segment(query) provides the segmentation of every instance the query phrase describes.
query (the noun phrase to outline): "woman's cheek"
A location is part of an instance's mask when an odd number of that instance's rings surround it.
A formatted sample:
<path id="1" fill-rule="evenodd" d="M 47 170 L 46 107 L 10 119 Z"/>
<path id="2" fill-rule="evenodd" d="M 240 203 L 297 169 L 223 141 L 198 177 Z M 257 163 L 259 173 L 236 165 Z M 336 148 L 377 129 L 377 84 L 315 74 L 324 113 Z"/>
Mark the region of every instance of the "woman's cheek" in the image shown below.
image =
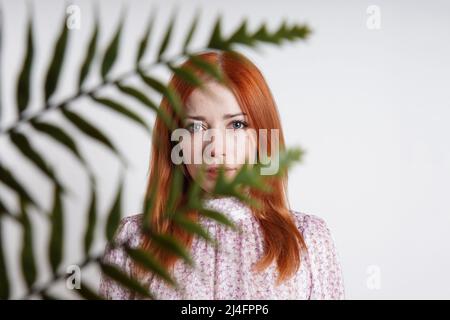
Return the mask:
<path id="1" fill-rule="evenodd" d="M 181 143 L 181 147 L 183 151 L 183 162 L 186 164 L 195 164 L 197 160 L 197 162 L 202 161 L 202 144 L 200 140 L 200 143 L 196 137 L 188 137 L 186 141 L 182 141 Z"/>
<path id="2" fill-rule="evenodd" d="M 250 164 L 255 164 L 257 159 L 257 138 L 255 134 L 248 134 L 247 137 L 247 142 L 249 146 L 246 150 L 247 150 L 246 154 L 246 158 Z M 250 132 L 253 133 L 253 131 Z"/>
<path id="3" fill-rule="evenodd" d="M 240 168 L 245 162 L 253 163 L 251 162 L 255 160 L 256 150 L 255 137 L 246 130 L 242 130 L 237 133 L 236 140 L 235 151 L 237 155 L 237 159 Z"/>

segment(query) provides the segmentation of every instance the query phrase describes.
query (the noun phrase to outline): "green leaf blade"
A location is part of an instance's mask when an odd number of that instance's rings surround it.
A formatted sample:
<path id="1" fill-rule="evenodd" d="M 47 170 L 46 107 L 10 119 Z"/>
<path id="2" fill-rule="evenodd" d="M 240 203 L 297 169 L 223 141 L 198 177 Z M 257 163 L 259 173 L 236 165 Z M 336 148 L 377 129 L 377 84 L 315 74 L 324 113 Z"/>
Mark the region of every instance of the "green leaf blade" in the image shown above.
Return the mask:
<path id="1" fill-rule="evenodd" d="M 144 83 L 151 88 L 156 91 L 160 93 L 166 97 L 170 105 L 178 116 L 183 119 L 185 113 L 182 107 L 182 103 L 180 98 L 177 92 L 173 88 L 167 87 L 157 79 L 153 77 L 143 74 L 141 71 L 139 74 Z"/>
<path id="2" fill-rule="evenodd" d="M 123 184 L 123 180 L 120 184 L 120 185 L 116 194 L 114 202 L 111 208 L 107 217 L 106 227 L 105 234 L 108 241 L 112 241 L 116 232 L 117 228 L 119 227 L 122 215 L 122 202 Z"/>
<path id="3" fill-rule="evenodd" d="M 211 76 L 220 82 L 223 82 L 224 78 L 222 73 L 219 67 L 215 64 L 207 62 L 205 59 L 199 57 L 194 55 L 190 55 L 189 58 L 193 65 Z"/>
<path id="4" fill-rule="evenodd" d="M 49 65 L 45 82 L 45 96 L 46 108 L 50 107 L 48 103 L 50 98 L 56 89 L 60 75 L 64 59 L 64 55 L 66 50 L 68 38 L 68 29 L 66 25 L 66 20 L 63 18 L 62 29 L 58 38 L 55 45 L 52 58 Z"/>
<path id="5" fill-rule="evenodd" d="M 9 280 L 8 275 L 9 274 L 7 269 L 5 256 L 4 252 L 3 238 L 4 240 L 3 231 L 3 219 L 0 219 L 0 299 L 5 300 L 9 298 L 10 292 L 10 284 Z M 0 210 L 2 210 L 1 207 Z"/>
<path id="6" fill-rule="evenodd" d="M 123 116 L 129 119 L 138 124 L 148 131 L 150 132 L 151 130 L 149 126 L 140 116 L 123 105 L 111 99 L 94 96 L 90 96 L 94 101 Z"/>
<path id="7" fill-rule="evenodd" d="M 151 233 L 150 235 L 152 240 L 158 245 L 166 250 L 167 250 L 186 261 L 190 266 L 194 266 L 195 264 L 186 248 L 185 248 L 183 244 L 173 237 L 167 234 L 163 234 Z"/>
<path id="8" fill-rule="evenodd" d="M 181 78 L 184 82 L 195 87 L 201 87 L 203 86 L 203 82 L 193 71 L 188 68 L 184 67 L 178 67 L 171 65 L 173 64 L 168 64 L 168 66 L 174 74 Z"/>
<path id="9" fill-rule="evenodd" d="M 141 103 L 146 107 L 153 111 L 159 116 L 160 116 L 169 129 L 173 126 L 172 121 L 165 111 L 161 109 L 149 98 L 144 93 L 139 90 L 135 88 L 118 83 L 117 87 L 120 91 L 129 96 L 132 97 Z"/>
<path id="10" fill-rule="evenodd" d="M 63 257 L 64 237 L 64 211 L 61 197 L 61 193 L 58 187 L 54 187 L 53 204 L 52 212 L 50 217 L 51 227 L 51 233 L 49 243 L 49 259 L 53 274 L 57 274 L 58 268 L 60 265 Z"/>
<path id="11" fill-rule="evenodd" d="M 87 217 L 86 229 L 84 237 L 84 252 L 86 256 L 88 256 L 91 249 L 94 237 L 94 234 L 97 222 L 97 197 L 95 189 L 93 188 L 91 192 L 91 197 L 88 214 Z"/>
<path id="12" fill-rule="evenodd" d="M 81 67 L 80 72 L 78 83 L 79 88 L 81 89 L 86 78 L 88 74 L 95 55 L 97 46 L 98 36 L 99 29 L 98 22 L 96 22 L 94 31 L 93 32 L 88 46 L 86 55 L 84 59 Z"/>
<path id="13" fill-rule="evenodd" d="M 111 41 L 106 50 L 103 59 L 101 66 L 101 73 L 102 77 L 106 82 L 106 78 L 115 62 L 118 55 L 119 46 L 123 24 L 123 18 L 122 18 Z"/>
<path id="14" fill-rule="evenodd" d="M 25 55 L 21 71 L 18 78 L 17 87 L 16 97 L 18 110 L 19 118 L 21 118 L 28 105 L 30 97 L 31 91 L 30 85 L 31 73 L 33 59 L 34 53 L 34 49 L 32 25 L 31 19 L 28 23 L 27 38 L 27 46 Z"/>
<path id="15" fill-rule="evenodd" d="M 224 41 L 222 34 L 222 17 L 220 14 L 216 19 L 213 30 L 208 43 L 207 47 L 213 49 L 225 50 L 229 47 L 226 41 Z"/>
<path id="16" fill-rule="evenodd" d="M 10 188 L 10 189 L 14 191 L 27 203 L 32 204 L 36 207 L 40 209 L 42 208 L 40 206 L 35 200 L 28 192 L 20 183 L 17 179 L 7 168 L 3 167 L 0 162 L 0 181 Z"/>
<path id="17" fill-rule="evenodd" d="M 64 191 L 65 189 L 62 184 L 56 176 L 53 171 L 53 169 L 49 167 L 47 163 L 44 159 L 42 155 L 32 146 L 28 139 L 24 134 L 15 131 L 10 134 L 10 140 L 21 153 L 28 159 L 45 175 L 56 185 L 62 190 Z"/>
<path id="18" fill-rule="evenodd" d="M 176 10 L 172 15 L 172 16 L 168 24 L 167 29 L 164 36 L 159 48 L 157 56 L 157 62 L 162 61 L 162 57 L 166 50 L 168 46 L 172 36 L 174 26 L 176 19 Z"/>
<path id="19" fill-rule="evenodd" d="M 33 235 L 32 226 L 29 218 L 27 209 L 25 204 L 21 199 L 21 217 L 23 229 L 22 232 L 22 238 L 21 261 L 21 270 L 26 284 L 29 289 L 35 282 L 37 278 L 37 271 L 35 259 L 35 255 L 33 247 Z"/>
<path id="20" fill-rule="evenodd" d="M 41 121 L 34 121 L 36 120 L 30 122 L 34 129 L 46 135 L 65 147 L 87 168 L 87 162 L 82 156 L 75 142 L 70 135 L 61 128 L 55 125 Z"/>
<path id="21" fill-rule="evenodd" d="M 84 118 L 78 114 L 69 110 L 65 109 L 62 112 L 66 119 L 70 122 L 82 132 L 89 137 L 94 140 L 105 146 L 110 150 L 117 156 L 120 158 L 123 163 L 127 163 L 125 159 L 120 153 L 107 136 L 98 129 L 92 124 Z"/>
<path id="22" fill-rule="evenodd" d="M 200 10 L 197 10 L 197 11 L 193 20 L 191 24 L 191 26 L 188 32 L 184 42 L 183 45 L 183 53 L 187 53 L 189 45 L 191 42 L 197 28 L 198 23 L 200 18 Z"/>
<path id="23" fill-rule="evenodd" d="M 127 254 L 135 261 L 142 265 L 148 271 L 152 272 L 172 286 L 179 286 L 176 282 L 160 263 L 153 257 L 147 252 L 142 249 L 138 249 L 132 248 L 127 247 L 126 250 Z"/>
<path id="24" fill-rule="evenodd" d="M 120 269 L 113 265 L 102 263 L 100 265 L 103 273 L 112 279 L 116 281 L 133 292 L 135 292 L 145 297 L 150 297 L 148 298 L 154 299 L 155 297 L 135 279 L 131 277 L 125 273 Z"/>
<path id="25" fill-rule="evenodd" d="M 75 290 L 77 294 L 81 297 L 86 300 L 102 300 L 102 297 L 99 296 L 95 290 L 94 290 L 84 282 L 81 282 L 80 289 Z"/>
<path id="26" fill-rule="evenodd" d="M 209 242 L 215 242 L 215 239 L 212 238 L 211 234 L 208 233 L 201 225 L 190 220 L 179 214 L 178 214 L 173 217 L 173 221 L 175 222 L 182 227 L 187 231 L 192 234 L 200 236 L 200 237 Z"/>
<path id="27" fill-rule="evenodd" d="M 154 9 L 152 14 L 149 20 L 146 31 L 143 36 L 139 44 L 138 52 L 136 56 L 136 65 L 138 66 L 142 59 L 146 51 L 148 46 L 149 40 L 156 18 L 156 9 Z"/>

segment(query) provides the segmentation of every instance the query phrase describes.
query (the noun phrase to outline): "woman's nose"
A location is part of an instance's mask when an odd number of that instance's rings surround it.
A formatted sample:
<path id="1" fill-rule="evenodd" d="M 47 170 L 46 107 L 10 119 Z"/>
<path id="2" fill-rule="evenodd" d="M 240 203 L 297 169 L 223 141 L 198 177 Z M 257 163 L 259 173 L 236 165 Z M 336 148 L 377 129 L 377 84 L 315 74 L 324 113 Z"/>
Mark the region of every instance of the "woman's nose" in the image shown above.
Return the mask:
<path id="1" fill-rule="evenodd" d="M 210 152 L 211 157 L 216 158 L 216 160 L 220 162 L 218 163 L 223 163 L 224 159 L 226 155 L 225 140 L 225 133 L 221 131 L 223 130 L 214 129 L 210 134 L 210 136 L 208 140 L 207 138 L 206 147 L 210 150 L 209 154 Z"/>

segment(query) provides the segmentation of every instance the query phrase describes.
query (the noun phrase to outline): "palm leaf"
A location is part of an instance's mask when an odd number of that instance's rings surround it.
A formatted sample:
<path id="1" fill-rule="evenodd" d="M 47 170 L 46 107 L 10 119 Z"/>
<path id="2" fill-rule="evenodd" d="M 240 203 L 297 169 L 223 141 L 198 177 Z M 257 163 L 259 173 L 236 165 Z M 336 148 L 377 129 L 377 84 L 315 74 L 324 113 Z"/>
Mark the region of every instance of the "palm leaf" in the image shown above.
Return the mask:
<path id="1" fill-rule="evenodd" d="M 228 47 L 227 46 L 226 42 L 224 42 L 222 34 L 222 15 L 221 17 L 220 13 L 216 19 L 210 39 L 208 43 L 208 48 L 222 49 L 226 49 Z"/>
<path id="2" fill-rule="evenodd" d="M 95 28 L 92 34 L 88 47 L 86 55 L 84 59 L 81 67 L 80 72 L 78 83 L 79 88 L 81 88 L 88 74 L 93 60 L 95 55 L 97 44 L 98 35 L 99 27 L 97 19 L 96 21 Z"/>
<path id="3" fill-rule="evenodd" d="M 19 76 L 17 86 L 17 94 L 16 92 L 17 100 L 17 104 L 19 117 L 21 117 L 23 113 L 27 108 L 30 96 L 30 83 L 32 63 L 34 54 L 33 34 L 33 30 L 31 18 L 28 23 L 27 38 L 27 46 L 25 55 L 22 67 Z"/>
<path id="4" fill-rule="evenodd" d="M 141 40 L 139 44 L 138 52 L 136 58 L 136 65 L 139 65 L 144 54 L 147 49 L 150 35 L 152 31 L 154 23 L 156 19 L 156 8 L 152 9 L 152 14 L 149 20 L 146 31 Z"/>
<path id="5" fill-rule="evenodd" d="M 152 182 L 151 180 L 150 190 L 150 194 L 146 195 L 146 198 L 144 199 L 143 208 L 143 229 L 144 231 L 148 231 L 152 229 L 151 220 L 152 222 L 152 217 L 151 215 L 153 211 L 156 202 L 156 198 L 159 193 L 159 177 L 160 176 L 156 175 L 154 180 Z M 158 166 L 159 165 L 155 164 L 155 172 L 158 172 Z"/>
<path id="6" fill-rule="evenodd" d="M 240 169 L 231 183 L 229 184 L 225 182 L 222 175 L 217 181 L 216 188 L 216 192 L 221 192 L 222 189 L 226 190 L 230 184 L 233 188 L 235 186 L 242 185 L 249 186 L 262 191 L 269 192 L 271 191 L 270 187 L 265 184 L 263 178 L 259 173 L 260 169 L 260 164 L 257 164 L 252 167 L 249 167 L 248 164 L 244 164 Z M 245 200 L 244 196 L 242 199 Z"/>
<path id="7" fill-rule="evenodd" d="M 190 42 L 191 44 L 192 39 L 197 27 L 200 16 L 200 10 L 197 10 L 197 11 L 193 20 L 191 24 L 191 26 L 188 32 L 184 42 L 183 45 L 183 53 L 186 54 L 187 54 L 188 49 Z"/>
<path id="8" fill-rule="evenodd" d="M 1 217 L 1 213 L 0 216 L 0 299 L 8 299 L 8 298 L 10 294 L 10 285 L 8 275 L 8 271 L 6 265 L 6 261 L 4 253 L 3 236 L 3 220 Z M 4 209 L 0 208 L 1 212 L 2 211 Z"/>
<path id="9" fill-rule="evenodd" d="M 150 76 L 143 74 L 141 71 L 139 74 L 144 83 L 157 92 L 161 93 L 167 98 L 170 105 L 174 110 L 179 117 L 184 118 L 184 111 L 182 108 L 182 104 L 179 95 L 171 88 L 166 86 L 158 80 Z"/>
<path id="10" fill-rule="evenodd" d="M 190 266 L 194 266 L 194 262 L 188 251 L 186 249 L 183 244 L 178 241 L 178 240 L 167 234 L 159 234 L 152 232 L 150 235 L 152 240 L 156 244 L 162 248 L 169 251 L 179 257 L 185 260 Z"/>
<path id="11" fill-rule="evenodd" d="M 63 189 L 52 169 L 45 160 L 43 152 L 31 144 L 28 137 L 16 130 L 19 124 L 28 123 L 38 132 L 48 136 L 68 149 L 90 171 L 79 150 L 75 139 L 60 127 L 37 119 L 44 113 L 54 109 L 61 110 L 64 117 L 87 137 L 107 147 L 127 165 L 126 161 L 106 135 L 77 113 L 67 109 L 68 104 L 82 97 L 89 96 L 96 102 L 141 126 L 151 130 L 142 117 L 124 105 L 106 96 L 100 97 L 97 92 L 112 83 L 123 93 L 135 99 L 161 117 L 171 130 L 176 122 L 140 90 L 123 84 L 129 77 L 137 74 L 148 87 L 163 95 L 179 117 L 184 117 L 184 109 L 178 93 L 172 88 L 167 86 L 139 66 L 148 48 L 156 17 L 155 10 L 150 17 L 147 27 L 138 45 L 134 69 L 115 79 L 109 77 L 118 57 L 124 20 L 123 15 L 107 46 L 100 63 L 100 71 L 103 81 L 92 89 L 86 91 L 82 90 L 93 64 L 97 52 L 99 28 L 97 15 L 78 74 L 78 92 L 54 106 L 49 103 L 56 91 L 63 67 L 69 34 L 64 22 L 55 42 L 45 78 L 44 88 L 45 108 L 30 117 L 24 115 L 30 105 L 31 81 L 34 53 L 33 33 L 31 18 L 28 23 L 23 61 L 17 79 L 16 93 L 18 120 L 11 128 L 0 132 L 8 134 L 11 142 L 18 150 L 54 183 L 53 206 L 50 217 L 50 232 L 48 246 L 49 263 L 55 276 L 64 256 L 64 214 L 62 196 Z M 32 204 L 43 211 L 9 170 L 0 164 L 0 182 L 15 192 L 20 200 L 20 214 L 12 215 L 0 200 L 0 298 L 10 296 L 9 277 L 4 259 L 2 225 L 4 217 L 12 217 L 18 221 L 22 229 L 21 270 L 30 294 L 36 291 L 34 285 L 38 276 L 33 247 L 33 228 L 29 217 L 27 205 Z M 254 32 L 249 32 L 246 19 L 226 38 L 223 34 L 220 14 L 214 25 L 207 48 L 228 50 L 237 45 L 255 47 L 259 43 L 279 44 L 286 40 L 306 39 L 311 32 L 307 26 L 298 25 L 288 26 L 285 20 L 275 32 L 269 32 L 264 23 Z M 234 223 L 221 213 L 203 207 L 199 197 L 199 186 L 189 189 L 189 202 L 178 207 L 183 182 L 181 171 L 175 171 L 166 209 L 167 216 L 186 231 L 216 244 L 215 239 L 199 224 L 187 218 L 186 211 L 195 210 L 207 217 L 234 228 Z M 154 297 L 139 282 L 114 266 L 107 265 L 89 255 L 93 244 L 98 215 L 94 175 L 90 172 L 91 186 L 91 195 L 84 234 L 84 252 L 87 257 L 85 261 L 99 263 L 104 273 L 131 290 L 148 297 Z M 162 64 L 188 84 L 197 87 L 202 85 L 201 79 L 189 68 L 178 67 L 166 54 L 174 39 L 176 16 L 175 10 L 167 25 L 161 41 L 157 48 L 157 60 L 150 67 Z M 154 242 L 162 248 L 193 265 L 192 257 L 182 243 L 168 234 L 154 233 L 151 227 L 149 214 L 158 194 L 158 182 L 144 201 L 144 227 Z M 187 55 L 194 66 L 220 81 L 225 80 L 217 66 L 187 52 L 196 33 L 200 17 L 198 10 L 190 25 L 186 28 L 187 32 L 182 45 L 181 57 Z M 240 186 L 264 186 L 263 180 L 253 171 L 242 171 L 233 182 L 225 181 L 221 174 L 213 194 L 229 194 L 244 198 L 240 193 Z M 112 241 L 120 223 L 122 214 L 122 198 L 124 190 L 124 182 L 122 178 L 107 216 L 105 231 L 108 241 Z M 131 258 L 169 283 L 177 285 L 168 272 L 147 252 L 137 249 L 125 248 Z M 98 295 L 84 283 L 82 290 L 76 290 L 80 296 L 87 299 L 98 299 Z M 294 158 L 300 158 L 299 154 L 293 153 L 280 157 L 280 167 L 288 167 Z M 49 292 L 54 277 L 48 286 L 38 292 L 43 299 L 56 299 Z"/>
<path id="12" fill-rule="evenodd" d="M 23 227 L 22 236 L 21 264 L 21 268 L 22 274 L 26 283 L 29 289 L 33 285 L 36 280 L 37 276 L 37 272 L 35 260 L 35 256 L 33 246 L 33 235 L 31 222 L 30 222 L 26 205 L 22 199 L 20 200 L 21 212 L 21 218 Z"/>
<path id="13" fill-rule="evenodd" d="M 94 96 L 91 96 L 92 99 L 99 104 L 104 106 L 113 111 L 118 113 L 127 118 L 142 126 L 145 129 L 150 132 L 151 130 L 148 124 L 137 114 L 132 111 L 128 108 L 118 102 L 111 99 Z"/>
<path id="14" fill-rule="evenodd" d="M 68 36 L 68 29 L 66 26 L 66 21 L 67 20 L 63 19 L 60 34 L 54 48 L 54 50 L 48 70 L 45 82 L 45 101 L 48 102 L 48 101 L 54 92 L 57 86 L 58 81 L 61 71 L 64 59 L 64 56 L 67 44 Z M 51 106 L 47 103 L 46 108 Z"/>
<path id="15" fill-rule="evenodd" d="M 16 192 L 25 202 L 33 204 L 36 207 L 42 210 L 41 206 L 36 202 L 28 192 L 18 181 L 11 172 L 0 164 L 0 181 L 10 188 L 12 190 Z"/>
<path id="16" fill-rule="evenodd" d="M 175 214 L 175 209 L 178 205 L 181 195 L 182 197 L 183 179 L 183 173 L 180 166 L 176 166 L 174 170 L 173 171 L 173 175 L 171 178 L 171 183 L 167 204 L 166 210 L 165 214 L 168 216 L 173 216 L 171 215 Z"/>
<path id="17" fill-rule="evenodd" d="M 142 249 L 136 249 L 127 247 L 126 250 L 127 254 L 135 261 L 141 265 L 146 268 L 146 270 L 152 272 L 164 280 L 168 283 L 173 286 L 179 286 L 176 282 L 165 269 L 161 264 L 157 262 L 158 261 L 147 252 Z"/>
<path id="18" fill-rule="evenodd" d="M 0 198 L 0 218 L 1 220 L 2 216 L 5 216 L 14 220 L 15 221 L 20 223 L 21 222 L 17 215 L 12 213 L 4 204 Z"/>
<path id="19" fill-rule="evenodd" d="M 54 187 L 53 204 L 52 212 L 50 217 L 51 227 L 51 232 L 49 244 L 49 259 L 52 270 L 55 275 L 61 262 L 63 257 L 64 235 L 64 211 L 61 197 L 61 193 L 58 187 Z"/>
<path id="20" fill-rule="evenodd" d="M 236 229 L 235 225 L 227 216 L 222 213 L 218 211 L 212 210 L 208 208 L 205 208 L 201 199 L 201 188 L 200 186 L 204 178 L 204 170 L 205 168 L 203 163 L 203 165 L 196 175 L 192 182 L 189 186 L 188 193 L 188 202 L 185 209 L 192 210 L 197 210 L 201 214 L 227 226 L 231 227 L 232 229 Z"/>
<path id="21" fill-rule="evenodd" d="M 218 222 L 227 226 L 233 229 L 237 229 L 234 223 L 225 215 L 219 211 L 217 211 L 202 207 L 198 207 L 197 210 L 203 215 Z"/>
<path id="22" fill-rule="evenodd" d="M 96 291 L 95 291 L 89 286 L 86 283 L 82 282 L 81 283 L 80 289 L 75 290 L 78 295 L 83 298 L 87 300 L 100 300 L 103 298 L 99 296 Z"/>
<path id="23" fill-rule="evenodd" d="M 57 297 L 52 294 L 48 292 L 50 290 L 44 290 L 39 293 L 42 299 L 45 300 L 60 300 Z"/>
<path id="24" fill-rule="evenodd" d="M 160 116 L 168 128 L 172 128 L 172 121 L 167 113 L 162 109 L 161 109 L 141 91 L 135 88 L 118 83 L 117 88 L 122 92 L 132 97 L 140 102 L 145 106 L 156 113 L 159 117 Z"/>
<path id="25" fill-rule="evenodd" d="M 216 65 L 208 62 L 202 58 L 198 57 L 194 55 L 189 55 L 189 58 L 193 65 L 203 71 L 210 75 L 221 83 L 223 80 L 223 75 L 219 67 Z"/>
<path id="26" fill-rule="evenodd" d="M 33 126 L 33 128 L 42 133 L 46 135 L 67 148 L 86 168 L 90 171 L 90 170 L 86 161 L 81 154 L 75 142 L 72 137 L 61 128 L 55 125 L 41 121 L 34 120 L 29 123 Z"/>
<path id="27" fill-rule="evenodd" d="M 174 10 L 171 17 L 167 27 L 167 29 L 164 36 L 157 54 L 157 60 L 158 62 L 162 60 L 162 56 L 165 52 L 168 46 L 172 36 L 173 29 L 176 19 L 176 10 Z"/>
<path id="28" fill-rule="evenodd" d="M 106 77 L 114 64 L 116 60 L 118 53 L 119 46 L 122 28 L 123 26 L 123 16 L 110 43 L 105 52 L 101 66 L 101 74 L 103 79 L 106 80 Z"/>
<path id="29" fill-rule="evenodd" d="M 114 237 L 116 231 L 120 223 L 121 218 L 122 214 L 122 206 L 121 208 L 122 202 L 123 182 L 123 178 L 121 178 L 122 180 L 120 183 L 118 190 L 116 194 L 114 202 L 110 210 L 107 218 L 106 229 L 106 237 L 108 241 L 112 241 Z"/>
<path id="30" fill-rule="evenodd" d="M 175 222 L 182 227 L 187 231 L 190 233 L 197 235 L 209 242 L 215 243 L 213 244 L 216 245 L 219 243 L 215 240 L 217 239 L 212 238 L 211 234 L 206 230 L 199 224 L 194 222 L 189 219 L 185 218 L 182 214 L 177 214 L 172 217 L 172 218 L 174 222 Z"/>
<path id="31" fill-rule="evenodd" d="M 311 30 L 305 25 L 293 25 L 289 27 L 285 20 L 274 33 L 268 32 L 264 23 L 253 34 L 247 30 L 247 20 L 244 20 L 238 28 L 226 39 L 222 34 L 222 18 L 220 14 L 216 20 L 207 48 L 223 50 L 230 50 L 237 44 L 245 45 L 251 47 L 255 47 L 257 42 L 274 44 L 279 45 L 285 40 L 294 41 L 298 39 L 306 39 L 311 34 Z"/>
<path id="32" fill-rule="evenodd" d="M 234 43 L 238 43 L 242 44 L 251 45 L 253 44 L 255 40 L 254 38 L 249 36 L 247 29 L 247 20 L 243 20 L 241 24 L 236 30 L 230 37 L 227 42 Z"/>
<path id="33" fill-rule="evenodd" d="M 43 173 L 64 192 L 65 189 L 56 176 L 51 168 L 47 164 L 43 157 L 30 143 L 27 137 L 21 133 L 14 131 L 10 136 L 11 141 L 19 151 L 37 167 Z"/>
<path id="34" fill-rule="evenodd" d="M 10 212 L 3 203 L 0 197 L 0 217 L 4 214 L 10 214 Z"/>
<path id="35" fill-rule="evenodd" d="M 265 23 L 261 25 L 254 34 L 253 37 L 261 41 L 266 42 L 271 42 L 276 43 L 276 41 L 273 41 L 268 32 L 266 24 Z"/>
<path id="36" fill-rule="evenodd" d="M 93 125 L 77 113 L 71 111 L 64 108 L 62 112 L 65 117 L 69 121 L 82 132 L 92 139 L 100 143 L 105 146 L 121 159 L 121 160 L 126 166 L 126 160 L 112 143 L 109 138 Z"/>
<path id="37" fill-rule="evenodd" d="M 173 73 L 185 81 L 186 83 L 191 85 L 195 87 L 202 87 L 203 83 L 199 77 L 197 77 L 195 73 L 191 70 L 185 67 L 177 67 L 169 63 L 168 66 Z"/>
<path id="38" fill-rule="evenodd" d="M 97 222 L 97 198 L 95 188 L 93 188 L 91 192 L 91 197 L 88 214 L 87 215 L 86 230 L 84 238 L 84 252 L 86 256 L 88 256 L 91 248 L 94 236 L 94 233 Z"/>
<path id="39" fill-rule="evenodd" d="M 118 282 L 125 287 L 129 289 L 133 292 L 135 292 L 145 297 L 148 297 L 154 300 L 154 296 L 136 280 L 130 277 L 126 274 L 120 269 L 113 265 L 109 265 L 104 263 L 100 263 L 101 269 L 104 274 Z"/>

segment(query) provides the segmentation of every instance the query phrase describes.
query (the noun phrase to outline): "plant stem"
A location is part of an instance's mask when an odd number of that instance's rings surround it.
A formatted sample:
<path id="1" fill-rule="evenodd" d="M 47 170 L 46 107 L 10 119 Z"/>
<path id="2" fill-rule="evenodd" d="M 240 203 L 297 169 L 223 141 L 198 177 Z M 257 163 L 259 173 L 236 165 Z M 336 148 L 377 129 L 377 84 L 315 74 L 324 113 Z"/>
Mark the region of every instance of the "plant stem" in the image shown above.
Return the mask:
<path id="1" fill-rule="evenodd" d="M 137 73 L 142 70 L 146 72 L 157 66 L 161 64 L 168 64 L 175 60 L 183 56 L 190 55 L 185 53 L 174 57 L 171 59 L 166 59 L 158 60 L 152 63 L 145 67 L 138 67 L 126 72 L 122 73 L 117 79 L 113 80 L 104 80 L 100 83 L 94 87 L 89 90 L 80 90 L 73 95 L 63 100 L 56 104 L 47 104 L 44 108 L 39 110 L 38 112 L 28 116 L 24 116 L 20 118 L 12 125 L 6 128 L 0 130 L 0 136 L 3 135 L 8 134 L 16 129 L 20 124 L 32 121 L 47 113 L 47 112 L 65 107 L 68 104 L 83 96 L 87 96 L 92 95 L 101 89 L 108 85 L 115 85 L 122 81 L 123 81 Z"/>

